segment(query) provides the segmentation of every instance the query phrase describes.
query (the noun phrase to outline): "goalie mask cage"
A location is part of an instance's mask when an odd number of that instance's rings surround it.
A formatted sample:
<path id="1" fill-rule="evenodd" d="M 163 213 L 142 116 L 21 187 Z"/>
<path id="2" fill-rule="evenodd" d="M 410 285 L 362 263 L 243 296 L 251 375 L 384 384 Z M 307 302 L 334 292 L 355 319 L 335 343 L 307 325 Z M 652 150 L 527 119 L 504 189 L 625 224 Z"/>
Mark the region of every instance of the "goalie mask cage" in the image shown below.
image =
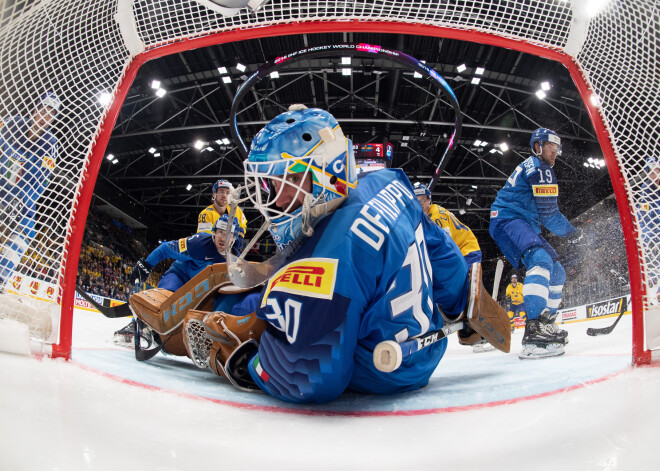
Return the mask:
<path id="1" fill-rule="evenodd" d="M 654 239 L 642 237 L 640 211 L 648 205 L 644 181 L 649 170 L 648 157 L 657 157 L 660 137 L 660 71 L 658 64 L 660 37 L 660 8 L 655 0 L 605 0 L 599 12 L 590 2 L 557 0 L 387 0 L 315 1 L 271 0 L 258 7 L 256 0 L 9 0 L 0 6 L 0 118 L 31 115 L 40 96 L 49 90 L 57 94 L 62 103 L 51 130 L 58 142 L 58 156 L 49 186 L 38 201 L 34 218 L 36 231 L 7 285 L 0 301 L 1 317 L 18 318 L 29 326 L 33 339 L 41 339 L 46 355 L 69 358 L 76 277 L 85 222 L 96 179 L 118 113 L 139 67 L 150 59 L 208 45 L 279 35 L 327 32 L 382 32 L 444 37 L 509 48 L 560 62 L 567 68 L 588 110 L 608 167 L 620 213 L 628 259 L 633 311 L 633 364 L 650 363 L 653 349 L 660 346 L 660 315 L 648 302 L 647 296 L 660 276 L 660 263 Z M 7 217 L 7 202 L 3 200 L 2 251 L 7 252 L 12 235 L 23 230 L 25 222 Z M 4 170 L 2 184 L 8 184 Z"/>

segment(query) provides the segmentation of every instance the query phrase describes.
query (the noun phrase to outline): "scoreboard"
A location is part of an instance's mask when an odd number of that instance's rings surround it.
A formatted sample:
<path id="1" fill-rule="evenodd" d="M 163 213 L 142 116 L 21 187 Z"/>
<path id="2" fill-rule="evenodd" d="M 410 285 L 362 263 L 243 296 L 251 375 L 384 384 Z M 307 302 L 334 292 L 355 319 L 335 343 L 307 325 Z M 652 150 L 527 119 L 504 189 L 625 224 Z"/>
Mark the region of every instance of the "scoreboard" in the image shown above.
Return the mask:
<path id="1" fill-rule="evenodd" d="M 387 142 L 385 144 L 381 143 L 377 143 L 359 144 L 360 143 L 353 144 L 354 153 L 356 159 L 375 159 L 384 158 L 391 161 L 393 148 L 391 143 Z"/>

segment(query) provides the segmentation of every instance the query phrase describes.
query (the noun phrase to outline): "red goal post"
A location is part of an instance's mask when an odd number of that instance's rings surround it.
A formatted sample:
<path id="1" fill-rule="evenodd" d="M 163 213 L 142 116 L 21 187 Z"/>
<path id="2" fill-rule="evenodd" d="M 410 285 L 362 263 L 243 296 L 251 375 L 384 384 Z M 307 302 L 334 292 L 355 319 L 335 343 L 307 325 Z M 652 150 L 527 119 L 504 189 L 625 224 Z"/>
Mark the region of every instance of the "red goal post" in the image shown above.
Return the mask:
<path id="1" fill-rule="evenodd" d="M 45 2 L 18 0 L 0 10 L 0 84 L 0 118 L 30 115 L 41 93 L 55 91 L 63 103 L 52 130 L 58 141 L 58 157 L 49 186 L 37 205 L 36 231 L 2 297 L 12 297 L 12 303 L 0 302 L 0 316 L 34 324 L 32 317 L 46 316 L 53 329 L 30 328 L 31 336 L 42 341 L 47 355 L 69 358 L 76 277 L 85 222 L 96 179 L 118 113 L 140 66 L 151 59 L 209 45 L 264 37 L 327 32 L 384 32 L 449 38 L 509 48 L 560 62 L 567 68 L 588 110 L 608 167 L 620 213 L 629 267 L 633 317 L 633 364 L 650 363 L 653 349 L 660 347 L 660 314 L 648 303 L 647 294 L 660 274 L 660 264 L 651 240 L 641 236 L 640 209 L 645 205 L 644 184 L 649 167 L 647 159 L 660 149 L 659 109 L 660 71 L 656 66 L 660 31 L 657 3 L 652 0 L 604 1 L 600 11 L 585 11 L 583 3 L 558 0 L 493 0 L 449 2 L 429 0 L 290 1 L 270 0 L 254 12 L 255 0 L 143 0 L 52 0 Z M 4 251 L 8 234 L 22 229 L 23 221 L 13 222 L 5 217 L 0 226 Z M 51 296 L 42 295 L 46 286 Z M 33 294 L 35 283 L 41 290 Z M 223 2 L 228 8 L 214 7 Z"/>

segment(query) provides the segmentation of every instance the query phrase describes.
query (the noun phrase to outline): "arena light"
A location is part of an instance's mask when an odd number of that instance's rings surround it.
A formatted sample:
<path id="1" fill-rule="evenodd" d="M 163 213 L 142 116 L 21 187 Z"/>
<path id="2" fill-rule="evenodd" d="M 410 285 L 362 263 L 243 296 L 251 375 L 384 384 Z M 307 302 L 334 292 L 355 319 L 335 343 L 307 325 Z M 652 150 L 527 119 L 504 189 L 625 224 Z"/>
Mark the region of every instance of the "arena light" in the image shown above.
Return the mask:
<path id="1" fill-rule="evenodd" d="M 152 154 L 155 154 L 157 150 L 156 148 L 152 147 L 148 149 L 148 152 Z"/>
<path id="2" fill-rule="evenodd" d="M 466 65 L 464 64 L 462 64 L 457 66 L 457 70 L 460 74 L 461 73 L 467 69 Z"/>
<path id="3" fill-rule="evenodd" d="M 192 185 L 190 184 L 188 184 L 186 188 L 187 191 L 190 191 L 192 189 Z"/>
<path id="4" fill-rule="evenodd" d="M 162 83 L 158 80 L 153 80 L 151 83 L 151 88 L 156 90 L 160 88 L 161 84 Z"/>
<path id="5" fill-rule="evenodd" d="M 483 75 L 485 71 L 485 69 L 481 67 L 477 67 L 475 71 L 475 75 Z"/>
<path id="6" fill-rule="evenodd" d="M 471 197 L 470 197 L 466 199 L 466 205 L 469 206 L 471 205 L 473 200 L 472 199 Z"/>
<path id="7" fill-rule="evenodd" d="M 474 190 L 478 189 L 478 186 L 474 185 L 471 185 L 471 188 L 476 189 Z"/>
<path id="8" fill-rule="evenodd" d="M 200 140 L 196 140 L 194 144 L 194 147 L 199 150 L 200 150 L 204 147 L 205 143 L 204 142 Z"/>
<path id="9" fill-rule="evenodd" d="M 227 138 L 223 138 L 222 141 L 222 142 L 224 145 L 228 145 L 232 142 Z"/>
<path id="10" fill-rule="evenodd" d="M 466 210 L 462 208 L 460 208 L 458 212 L 459 212 L 460 215 L 464 215 L 466 212 Z"/>
<path id="11" fill-rule="evenodd" d="M 162 156 L 161 155 L 161 153 L 159 152 L 157 152 L 153 154 L 155 158 Z"/>
<path id="12" fill-rule="evenodd" d="M 538 90 L 535 94 L 539 99 L 544 99 L 546 97 L 546 93 L 542 90 Z"/>
<path id="13" fill-rule="evenodd" d="M 118 163 L 118 159 L 114 159 L 112 162 L 112 164 L 117 164 Z"/>
<path id="14" fill-rule="evenodd" d="M 347 76 L 351 75 L 352 69 L 350 68 L 342 68 L 341 71 L 342 71 L 342 75 Z"/>
<path id="15" fill-rule="evenodd" d="M 472 84 L 476 85 L 480 83 L 480 78 L 476 77 L 473 77 L 471 81 L 471 85 Z"/>
<path id="16" fill-rule="evenodd" d="M 473 145 L 479 147 L 477 146 L 481 146 L 481 140 L 475 140 L 473 144 Z"/>
<path id="17" fill-rule="evenodd" d="M 351 63 L 351 57 L 342 57 L 341 60 L 341 64 L 344 65 L 350 65 Z"/>
<path id="18" fill-rule="evenodd" d="M 232 81 L 231 77 L 227 76 L 223 76 L 222 79 L 223 83 L 227 83 L 226 84 L 233 82 Z"/>
<path id="19" fill-rule="evenodd" d="M 546 91 L 550 90 L 550 83 L 546 81 L 545 81 L 541 83 L 541 90 Z"/>
<path id="20" fill-rule="evenodd" d="M 227 74 L 228 72 L 227 68 L 225 67 L 218 67 L 217 69 L 220 74 Z"/>
<path id="21" fill-rule="evenodd" d="M 272 79 L 276 79 L 279 78 L 279 73 L 276 71 L 274 71 L 269 74 Z"/>
<path id="22" fill-rule="evenodd" d="M 246 70 L 246 66 L 239 62 L 238 62 L 235 67 L 240 71 L 243 72 Z"/>
<path id="23" fill-rule="evenodd" d="M 111 101 L 112 97 L 110 93 L 104 91 L 99 94 L 97 99 L 99 103 L 103 106 L 104 106 L 108 105 Z"/>
<path id="24" fill-rule="evenodd" d="M 590 101 L 594 106 L 598 106 L 600 102 L 600 100 L 597 94 L 596 95 L 595 93 L 590 96 Z"/>
<path id="25" fill-rule="evenodd" d="M 507 143 L 504 142 L 499 144 L 499 148 L 500 148 L 502 152 L 505 152 L 509 150 L 509 147 Z"/>
<path id="26" fill-rule="evenodd" d="M 113 161 L 114 157 L 114 155 L 110 153 L 110 154 L 107 155 L 106 159 L 110 161 Z"/>
<path id="27" fill-rule="evenodd" d="M 161 98 L 166 94 L 166 90 L 162 88 L 160 88 L 154 93 L 160 98 Z"/>

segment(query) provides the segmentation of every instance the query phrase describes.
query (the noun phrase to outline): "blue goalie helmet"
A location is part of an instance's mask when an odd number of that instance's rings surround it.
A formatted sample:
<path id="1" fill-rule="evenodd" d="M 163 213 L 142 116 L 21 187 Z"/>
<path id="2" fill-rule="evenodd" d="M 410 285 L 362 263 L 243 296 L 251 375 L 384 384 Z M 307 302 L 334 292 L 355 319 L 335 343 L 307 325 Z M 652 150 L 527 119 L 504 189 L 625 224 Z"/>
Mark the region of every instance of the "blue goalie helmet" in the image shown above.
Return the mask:
<path id="1" fill-rule="evenodd" d="M 414 192 L 415 196 L 427 196 L 430 200 L 431 196 L 431 192 L 426 185 L 421 184 L 423 183 L 418 182 L 414 184 Z"/>
<path id="2" fill-rule="evenodd" d="M 311 209 L 317 205 L 347 196 L 357 185 L 356 168 L 351 141 L 345 137 L 335 118 L 329 112 L 319 109 L 308 109 L 302 105 L 293 105 L 290 110 L 277 116 L 254 137 L 245 167 L 245 181 L 248 197 L 270 223 L 270 231 L 277 246 L 281 249 L 302 233 L 311 234 Z"/>
<path id="3" fill-rule="evenodd" d="M 534 144 L 538 142 L 541 148 L 545 142 L 549 142 L 557 144 L 558 148 L 557 155 L 561 155 L 562 153 L 561 139 L 555 132 L 549 129 L 545 128 L 539 128 L 532 133 L 530 140 L 530 146 L 533 154 L 537 156 L 541 154 L 535 151 Z"/>
<path id="4" fill-rule="evenodd" d="M 227 231 L 229 218 L 228 214 L 224 214 L 216 221 L 214 225 L 212 231 L 214 235 L 217 230 Z M 233 222 L 231 225 L 230 230 L 233 235 L 237 237 L 239 230 L 239 224 L 238 220 L 235 216 Z"/>

